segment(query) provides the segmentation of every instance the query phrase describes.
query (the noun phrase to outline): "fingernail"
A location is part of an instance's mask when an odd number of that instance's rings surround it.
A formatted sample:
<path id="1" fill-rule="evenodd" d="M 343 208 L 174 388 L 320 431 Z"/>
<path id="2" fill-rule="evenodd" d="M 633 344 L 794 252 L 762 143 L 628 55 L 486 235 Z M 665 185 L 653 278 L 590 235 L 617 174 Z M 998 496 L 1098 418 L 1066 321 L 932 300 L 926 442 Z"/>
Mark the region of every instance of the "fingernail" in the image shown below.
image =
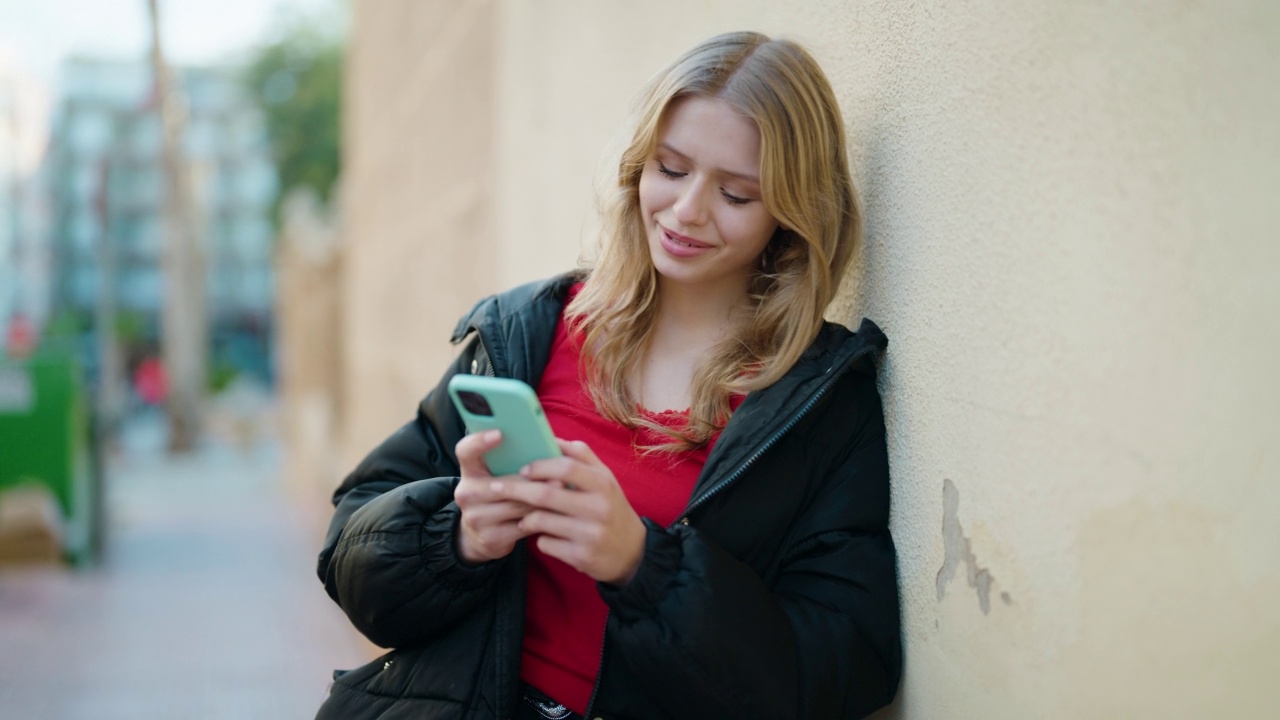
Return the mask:
<path id="1" fill-rule="evenodd" d="M 503 488 L 503 483 L 499 481 L 493 481 L 490 485 L 490 489 L 495 492 L 501 492 Z"/>
<path id="2" fill-rule="evenodd" d="M 496 429 L 491 429 L 485 433 L 485 441 L 494 441 L 498 440 L 501 436 L 501 431 Z"/>
<path id="3" fill-rule="evenodd" d="M 531 473 L 530 465 L 526 465 L 519 469 L 519 475 L 526 478 L 530 477 Z"/>

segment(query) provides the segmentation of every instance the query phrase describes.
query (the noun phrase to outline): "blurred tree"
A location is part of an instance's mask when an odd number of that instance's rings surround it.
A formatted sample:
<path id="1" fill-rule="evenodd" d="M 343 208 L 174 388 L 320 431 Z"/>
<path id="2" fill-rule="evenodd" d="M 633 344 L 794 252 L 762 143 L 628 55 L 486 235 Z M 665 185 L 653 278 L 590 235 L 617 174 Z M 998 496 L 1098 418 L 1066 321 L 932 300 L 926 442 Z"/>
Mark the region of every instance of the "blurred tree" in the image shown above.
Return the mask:
<path id="1" fill-rule="evenodd" d="M 258 48 L 248 63 L 246 78 L 251 93 L 263 106 L 280 187 L 272 206 L 272 221 L 277 223 L 280 199 L 289 189 L 301 185 L 310 186 L 327 202 L 340 169 L 340 131 L 343 42 L 311 21 L 296 18 L 271 42 Z"/>

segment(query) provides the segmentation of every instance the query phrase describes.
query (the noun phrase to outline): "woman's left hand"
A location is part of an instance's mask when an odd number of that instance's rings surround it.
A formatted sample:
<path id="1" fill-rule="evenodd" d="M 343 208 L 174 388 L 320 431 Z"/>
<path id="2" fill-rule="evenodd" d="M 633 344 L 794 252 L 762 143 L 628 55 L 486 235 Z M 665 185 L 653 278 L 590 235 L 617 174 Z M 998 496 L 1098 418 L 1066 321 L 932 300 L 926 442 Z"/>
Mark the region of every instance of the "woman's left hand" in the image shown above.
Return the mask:
<path id="1" fill-rule="evenodd" d="M 506 498 L 535 508 L 520 521 L 521 532 L 535 536 L 538 550 L 562 561 L 598 581 L 622 587 L 633 577 L 643 557 L 647 529 L 627 500 L 614 475 L 584 442 L 556 439 L 564 456 L 535 461 L 522 468 L 520 475 L 533 482 L 494 482 L 492 488 Z"/>

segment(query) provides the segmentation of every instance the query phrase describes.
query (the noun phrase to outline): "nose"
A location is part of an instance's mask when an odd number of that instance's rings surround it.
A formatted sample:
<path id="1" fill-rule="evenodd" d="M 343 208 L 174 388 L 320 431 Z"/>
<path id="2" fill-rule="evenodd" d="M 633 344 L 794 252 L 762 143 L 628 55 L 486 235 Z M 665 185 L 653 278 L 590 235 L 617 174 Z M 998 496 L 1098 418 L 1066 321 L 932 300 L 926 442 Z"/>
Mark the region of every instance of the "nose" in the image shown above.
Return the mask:
<path id="1" fill-rule="evenodd" d="M 690 180 L 681 190 L 672 207 L 673 213 L 679 223 L 689 226 L 696 226 L 704 224 L 707 220 L 708 208 L 706 188 L 706 183 L 700 180 Z"/>

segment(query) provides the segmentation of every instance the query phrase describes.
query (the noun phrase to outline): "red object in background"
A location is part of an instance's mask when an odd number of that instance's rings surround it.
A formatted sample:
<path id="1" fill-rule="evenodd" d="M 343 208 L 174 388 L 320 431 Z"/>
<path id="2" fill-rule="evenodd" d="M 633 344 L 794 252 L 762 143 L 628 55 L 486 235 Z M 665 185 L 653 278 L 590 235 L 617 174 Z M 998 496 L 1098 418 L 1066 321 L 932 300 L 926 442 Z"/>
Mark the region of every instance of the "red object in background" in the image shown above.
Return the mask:
<path id="1" fill-rule="evenodd" d="M 163 365 L 159 359 L 153 356 L 142 360 L 134 371 L 134 382 L 135 390 L 142 401 L 148 405 L 157 406 L 163 404 L 167 395 L 167 376 Z"/>
<path id="2" fill-rule="evenodd" d="M 34 327 L 24 314 L 16 313 L 11 317 L 6 331 L 5 350 L 10 357 L 17 358 L 26 358 L 34 352 L 36 343 L 36 335 Z"/>

